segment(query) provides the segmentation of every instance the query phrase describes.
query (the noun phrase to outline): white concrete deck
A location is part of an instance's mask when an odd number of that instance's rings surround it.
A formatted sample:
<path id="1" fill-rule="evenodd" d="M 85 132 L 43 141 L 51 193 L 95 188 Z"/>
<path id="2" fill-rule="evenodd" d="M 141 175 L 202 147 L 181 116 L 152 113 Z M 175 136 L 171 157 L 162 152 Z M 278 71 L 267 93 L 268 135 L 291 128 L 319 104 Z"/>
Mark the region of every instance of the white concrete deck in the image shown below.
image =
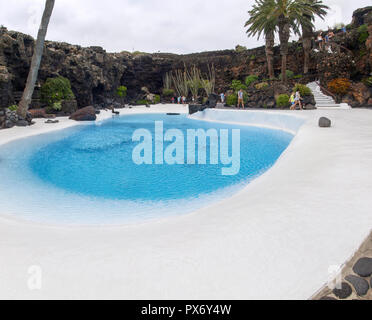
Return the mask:
<path id="1" fill-rule="evenodd" d="M 293 142 L 274 167 L 235 196 L 188 215 L 131 226 L 73 228 L 55 226 L 46 226 L 0 217 L 0 298 L 53 299 L 62 298 L 180 299 L 308 299 L 328 280 L 328 266 L 344 263 L 360 245 L 372 228 L 372 110 L 316 110 L 291 113 L 307 118 L 307 122 L 299 131 Z M 76 124 L 64 118 L 59 124 L 45 125 L 40 120 L 35 126 L 0 131 L 0 145 L 21 136 L 40 133 Z M 28 290 L 28 267 L 39 264 L 43 272 L 42 290 Z M 178 112 L 178 106 L 149 108 L 124 109 L 122 113 L 147 112 Z M 329 129 L 318 128 L 317 119 L 324 115 L 330 117 L 335 125 Z"/>

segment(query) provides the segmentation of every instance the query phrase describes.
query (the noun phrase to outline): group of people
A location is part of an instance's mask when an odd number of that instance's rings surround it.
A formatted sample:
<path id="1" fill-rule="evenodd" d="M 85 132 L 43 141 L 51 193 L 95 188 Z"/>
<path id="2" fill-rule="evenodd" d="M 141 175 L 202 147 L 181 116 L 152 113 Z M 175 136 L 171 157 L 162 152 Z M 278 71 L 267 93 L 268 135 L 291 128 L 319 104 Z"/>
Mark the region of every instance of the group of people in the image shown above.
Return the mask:
<path id="1" fill-rule="evenodd" d="M 323 49 L 327 50 L 332 39 L 335 35 L 333 31 L 329 31 L 324 37 L 322 32 L 319 33 L 316 39 L 316 43 L 318 44 L 319 50 L 323 50 Z"/>
<path id="2" fill-rule="evenodd" d="M 186 104 L 187 100 L 188 99 L 184 96 L 177 96 L 179 97 L 174 96 L 173 98 L 172 96 L 171 102 L 172 100 L 172 104 L 178 103 L 179 104 Z"/>
<path id="3" fill-rule="evenodd" d="M 335 36 L 334 32 L 331 30 L 329 30 L 328 33 L 323 34 L 323 32 L 321 32 L 317 35 L 316 40 L 315 40 L 319 48 L 319 50 L 328 50 L 330 47 L 330 43 Z M 347 30 L 345 26 L 344 26 L 340 29 L 343 34 L 347 34 Z"/>
<path id="4" fill-rule="evenodd" d="M 302 99 L 300 92 L 300 90 L 295 90 L 291 95 L 289 101 L 291 105 L 290 109 L 292 110 L 296 110 L 297 106 L 299 106 L 300 110 L 303 110 Z M 240 108 L 244 109 L 244 92 L 241 88 L 238 92 L 238 103 L 237 107 L 238 109 Z M 225 99 L 226 97 L 224 93 L 221 93 L 220 95 L 221 103 L 225 104 Z"/>
<path id="5" fill-rule="evenodd" d="M 294 91 L 290 97 L 289 101 L 291 105 L 290 109 L 294 111 L 298 105 L 301 111 L 302 109 L 303 111 L 302 101 L 301 103 L 302 98 L 299 90 L 295 91 Z M 238 102 L 237 106 L 238 110 L 240 108 L 244 109 L 244 92 L 241 88 L 237 93 L 238 97 Z M 172 103 L 185 104 L 186 104 L 187 100 L 188 99 L 184 96 L 181 96 L 177 97 L 172 97 Z M 225 104 L 226 98 L 225 92 L 220 94 L 220 99 L 222 104 Z"/>
<path id="6" fill-rule="evenodd" d="M 238 108 L 240 108 L 240 105 L 244 110 L 244 92 L 241 88 L 238 92 Z M 221 103 L 224 104 L 225 104 L 225 101 L 226 97 L 224 93 L 221 93 L 220 95 Z"/>
<path id="7" fill-rule="evenodd" d="M 302 98 L 299 90 L 295 91 L 294 91 L 290 97 L 289 101 L 291 105 L 290 110 L 296 110 L 296 107 L 299 106 L 300 110 L 303 110 L 301 99 L 302 101 Z"/>

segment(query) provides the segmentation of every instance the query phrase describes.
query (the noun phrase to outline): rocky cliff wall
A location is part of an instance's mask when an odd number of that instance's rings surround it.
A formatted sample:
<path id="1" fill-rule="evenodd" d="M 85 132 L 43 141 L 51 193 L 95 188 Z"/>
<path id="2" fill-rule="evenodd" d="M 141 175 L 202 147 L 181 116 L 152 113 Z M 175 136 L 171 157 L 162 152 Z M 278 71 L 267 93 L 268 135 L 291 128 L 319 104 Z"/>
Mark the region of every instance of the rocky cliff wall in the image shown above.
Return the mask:
<path id="1" fill-rule="evenodd" d="M 69 79 L 79 107 L 84 107 L 88 105 L 104 105 L 112 102 L 116 88 L 121 85 L 127 86 L 129 98 L 135 99 L 145 85 L 152 93 L 160 93 L 163 85 L 162 80 L 165 73 L 173 69 L 182 68 L 184 64 L 198 66 L 206 73 L 208 64 L 214 64 L 217 78 L 216 89 L 221 90 L 228 89 L 233 79 L 243 80 L 248 74 L 256 74 L 266 78 L 266 60 L 264 47 L 239 52 L 232 50 L 199 53 L 186 55 L 164 54 L 152 54 L 108 53 L 100 47 L 94 47 L 84 48 L 77 45 L 55 42 L 46 42 L 37 85 L 34 98 L 34 107 L 39 106 L 38 93 L 38 88 L 47 78 L 60 75 Z M 370 20 L 372 7 L 359 10 L 354 13 L 352 29 L 348 34 L 339 36 L 338 41 L 346 49 L 332 55 L 312 53 L 311 58 L 309 78 L 303 80 L 304 82 L 319 78 L 325 82 L 336 75 L 341 74 L 349 78 L 368 76 L 371 71 L 371 59 L 372 49 L 366 44 L 368 52 L 362 55 L 359 46 L 355 46 L 357 35 L 357 27 L 365 23 L 371 24 Z M 0 27 L 0 107 L 6 107 L 13 103 L 18 101 L 25 85 L 34 46 L 34 39 L 27 35 Z M 301 42 L 294 42 L 289 45 L 288 68 L 298 74 L 302 74 L 303 62 L 303 52 Z M 280 72 L 280 50 L 276 46 L 274 66 L 277 76 Z"/>

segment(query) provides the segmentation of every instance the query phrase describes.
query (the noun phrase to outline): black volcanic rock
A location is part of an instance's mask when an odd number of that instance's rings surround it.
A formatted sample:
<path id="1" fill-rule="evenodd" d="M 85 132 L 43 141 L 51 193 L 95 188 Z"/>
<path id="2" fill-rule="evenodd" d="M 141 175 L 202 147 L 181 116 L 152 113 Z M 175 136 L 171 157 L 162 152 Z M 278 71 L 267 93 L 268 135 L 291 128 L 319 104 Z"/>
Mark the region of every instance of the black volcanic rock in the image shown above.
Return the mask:
<path id="1" fill-rule="evenodd" d="M 90 106 L 80 109 L 71 115 L 69 119 L 77 121 L 95 121 L 97 117 L 96 116 L 96 111 L 93 106 Z"/>
<path id="2" fill-rule="evenodd" d="M 71 113 L 76 109 L 91 105 L 98 108 L 115 107 L 116 89 L 121 85 L 125 85 L 128 89 L 127 101 L 135 102 L 141 98 L 141 88 L 146 86 L 151 94 L 161 94 L 163 86 L 163 77 L 166 72 L 194 65 L 201 69 L 202 74 L 208 74 L 208 66 L 214 65 L 216 76 L 216 93 L 227 92 L 230 88 L 232 79 L 244 81 L 245 77 L 252 74 L 258 75 L 261 81 L 266 82 L 267 74 L 265 47 L 261 47 L 242 51 L 226 50 L 180 55 L 165 53 L 150 54 L 108 53 L 101 47 L 84 47 L 64 43 L 47 41 L 39 72 L 32 108 L 44 108 L 39 99 L 39 88 L 50 77 L 62 76 L 69 79 L 78 105 L 67 104 L 65 114 Z M 371 24 L 371 6 L 354 12 L 354 24 L 347 34 L 337 33 L 333 41 L 347 48 L 331 54 L 311 52 L 309 74 L 290 81 L 291 86 L 296 82 L 307 83 L 319 78 L 322 84 L 326 86 L 328 81 L 336 77 L 346 77 L 359 82 L 371 74 L 372 38 L 362 49 L 358 41 L 357 27 L 362 23 Z M 10 31 L 2 27 L 0 31 L 0 110 L 18 102 L 25 86 L 34 46 L 34 38 L 18 32 Z M 290 93 L 291 87 L 283 91 L 282 85 L 278 83 L 275 87 L 261 92 L 252 90 L 251 107 L 270 108 L 275 106 L 274 94 L 275 98 L 281 93 Z M 289 42 L 288 69 L 300 76 L 303 72 L 303 50 L 301 42 Z M 276 77 L 281 73 L 280 49 L 277 45 L 274 49 L 274 69 Z M 4 120 L 0 120 L 0 127 L 4 125 Z M 360 106 L 360 102 L 356 101 L 355 106 Z M 356 97 L 350 97 L 354 101 Z M 259 97 L 262 92 L 263 97 Z"/>

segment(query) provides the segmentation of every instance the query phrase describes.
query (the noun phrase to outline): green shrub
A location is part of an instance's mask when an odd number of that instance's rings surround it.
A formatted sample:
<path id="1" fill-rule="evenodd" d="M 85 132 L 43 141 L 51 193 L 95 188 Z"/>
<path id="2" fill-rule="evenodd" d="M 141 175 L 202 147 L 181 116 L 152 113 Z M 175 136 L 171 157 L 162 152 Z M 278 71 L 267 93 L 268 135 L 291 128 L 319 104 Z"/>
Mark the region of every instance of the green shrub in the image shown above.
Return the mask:
<path id="1" fill-rule="evenodd" d="M 41 88 L 41 101 L 45 103 L 52 108 L 55 102 L 59 102 L 63 100 L 67 100 L 76 99 L 71 89 L 71 85 L 69 80 L 63 77 L 57 77 L 55 78 L 48 78 Z"/>
<path id="2" fill-rule="evenodd" d="M 372 75 L 371 77 L 364 79 L 363 82 L 364 84 L 370 87 L 372 87 Z"/>
<path id="3" fill-rule="evenodd" d="M 294 92 L 298 92 L 296 91 L 299 90 L 302 97 L 308 96 L 312 95 L 312 92 L 310 88 L 309 88 L 305 85 L 300 84 L 296 84 L 294 88 L 293 89 Z"/>
<path id="4" fill-rule="evenodd" d="M 255 87 L 257 90 L 261 90 L 265 89 L 269 87 L 269 84 L 266 82 L 262 82 L 257 84 L 256 83 Z"/>
<path id="5" fill-rule="evenodd" d="M 208 99 L 207 97 L 204 97 L 202 101 L 204 105 L 207 103 Z"/>
<path id="6" fill-rule="evenodd" d="M 233 80 L 231 85 L 231 89 L 232 89 L 236 92 L 237 92 L 241 89 L 245 90 L 247 89 L 246 85 L 242 84 L 243 83 L 239 80 Z"/>
<path id="7" fill-rule="evenodd" d="M 256 56 L 255 55 L 251 55 L 250 58 L 250 60 L 255 60 L 256 58 Z"/>
<path id="8" fill-rule="evenodd" d="M 160 95 L 155 95 L 154 100 L 154 104 L 159 104 L 161 101 Z"/>
<path id="9" fill-rule="evenodd" d="M 62 108 L 62 102 L 60 101 L 58 102 L 53 103 L 52 109 L 56 111 L 60 111 Z"/>
<path id="10" fill-rule="evenodd" d="M 136 101 L 136 105 L 146 105 L 150 103 L 146 100 L 144 99 L 142 100 L 140 100 Z"/>
<path id="11" fill-rule="evenodd" d="M 250 75 L 246 77 L 245 82 L 246 86 L 248 87 L 255 82 L 257 82 L 259 78 L 257 75 Z"/>
<path id="12" fill-rule="evenodd" d="M 163 96 L 168 97 L 174 96 L 174 92 L 175 93 L 173 89 L 168 89 L 164 88 L 162 92 Z"/>
<path id="13" fill-rule="evenodd" d="M 238 101 L 238 98 L 236 94 L 230 94 L 232 95 L 228 95 L 226 99 L 226 104 L 230 106 L 236 106 Z"/>
<path id="14" fill-rule="evenodd" d="M 293 79 L 294 77 L 294 72 L 290 70 L 286 70 L 287 79 Z M 281 73 L 279 77 L 280 79 L 281 81 L 282 79 L 282 75 Z"/>
<path id="15" fill-rule="evenodd" d="M 245 46 L 237 45 L 235 48 L 236 52 L 240 53 L 248 50 L 247 49 Z"/>
<path id="16" fill-rule="evenodd" d="M 12 105 L 7 108 L 11 111 L 17 111 L 18 107 L 17 105 Z"/>
<path id="17" fill-rule="evenodd" d="M 144 55 L 148 55 L 148 53 L 139 51 L 135 51 L 131 54 L 134 56 Z"/>
<path id="18" fill-rule="evenodd" d="M 286 94 L 283 94 L 279 95 L 276 101 L 277 106 L 280 107 L 288 107 L 290 104 L 289 99 L 291 98 Z"/>
<path id="19" fill-rule="evenodd" d="M 119 87 L 118 87 L 116 91 L 116 95 L 121 98 L 125 98 L 127 95 L 127 87 L 125 86 L 121 86 Z"/>
<path id="20" fill-rule="evenodd" d="M 295 79 L 300 79 L 304 76 L 300 75 L 296 75 L 292 78 Z"/>
<path id="21" fill-rule="evenodd" d="M 365 24 L 363 25 L 361 25 L 358 29 L 358 33 L 359 35 L 358 40 L 360 44 L 364 44 L 369 36 L 368 30 L 368 26 Z"/>
<path id="22" fill-rule="evenodd" d="M 359 54 L 360 57 L 365 57 L 363 56 L 367 55 L 367 50 L 365 48 L 361 48 L 363 49 L 360 49 Z"/>

